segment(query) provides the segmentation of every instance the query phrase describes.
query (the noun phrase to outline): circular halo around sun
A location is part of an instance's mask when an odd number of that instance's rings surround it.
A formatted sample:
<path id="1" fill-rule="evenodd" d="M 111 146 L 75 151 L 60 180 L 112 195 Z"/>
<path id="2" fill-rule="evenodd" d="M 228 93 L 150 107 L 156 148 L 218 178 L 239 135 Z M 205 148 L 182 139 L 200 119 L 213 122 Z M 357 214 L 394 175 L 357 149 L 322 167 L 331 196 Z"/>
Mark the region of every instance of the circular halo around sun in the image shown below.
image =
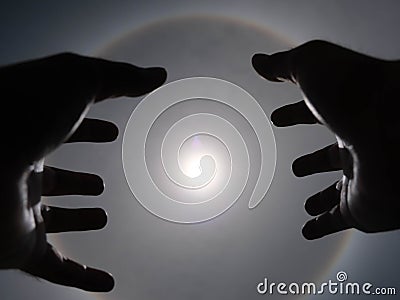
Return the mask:
<path id="1" fill-rule="evenodd" d="M 210 220 L 228 210 L 240 197 L 247 188 L 250 192 L 250 199 L 246 199 L 249 208 L 255 208 L 264 198 L 272 181 L 276 162 L 276 145 L 271 125 L 260 105 L 250 94 L 238 86 L 224 80 L 206 77 L 195 77 L 175 81 L 161 87 L 144 98 L 131 114 L 123 137 L 123 162 L 126 179 L 134 196 L 147 210 L 164 219 L 179 223 L 196 223 Z"/>
<path id="2" fill-rule="evenodd" d="M 248 210 L 250 195 L 245 191 L 228 211 L 211 221 L 187 225 L 165 221 L 147 212 L 133 195 L 125 178 L 122 162 L 122 137 L 115 143 L 96 149 L 89 158 L 81 156 L 82 150 L 71 147 L 68 151 L 80 168 L 94 171 L 102 176 L 106 184 L 101 204 L 109 213 L 109 222 L 106 229 L 89 236 L 62 236 L 63 253 L 73 257 L 80 256 L 89 264 L 104 268 L 113 273 L 117 284 L 112 293 L 100 296 L 105 299 L 119 300 L 136 298 L 141 299 L 252 299 L 258 298 L 255 287 L 264 277 L 291 282 L 304 281 L 317 282 L 337 260 L 351 235 L 346 233 L 330 236 L 312 243 L 304 240 L 301 235 L 301 226 L 307 219 L 303 207 L 304 199 L 336 180 L 337 174 L 326 174 L 304 179 L 296 179 L 291 172 L 291 163 L 298 156 L 312 151 L 332 142 L 332 137 L 320 126 L 303 126 L 287 129 L 274 129 L 277 147 L 277 162 L 274 178 L 264 200 L 254 209 Z M 119 37 L 96 54 L 105 58 L 129 62 L 141 66 L 164 66 L 168 72 L 168 82 L 195 77 L 209 77 L 222 79 L 238 86 L 251 94 L 268 117 L 275 108 L 298 100 L 302 95 L 292 85 L 271 83 L 261 79 L 251 67 L 251 58 L 254 53 L 260 52 L 271 53 L 293 47 L 291 43 L 265 28 L 253 23 L 235 18 L 200 15 L 193 15 L 155 21 Z M 201 134 L 199 138 L 189 137 L 177 143 L 181 157 L 178 165 L 186 175 L 195 177 L 205 168 L 212 171 L 214 156 L 200 154 L 190 158 L 192 144 L 210 142 L 223 151 L 224 143 L 211 135 Z M 101 103 L 93 107 L 88 116 L 112 120 L 122 130 L 127 125 L 132 112 L 142 99 L 126 99 Z M 107 255 L 93 255 L 99 247 Z M 213 179 L 213 174 L 208 174 L 204 179 Z M 206 181 L 198 182 L 200 188 Z"/>

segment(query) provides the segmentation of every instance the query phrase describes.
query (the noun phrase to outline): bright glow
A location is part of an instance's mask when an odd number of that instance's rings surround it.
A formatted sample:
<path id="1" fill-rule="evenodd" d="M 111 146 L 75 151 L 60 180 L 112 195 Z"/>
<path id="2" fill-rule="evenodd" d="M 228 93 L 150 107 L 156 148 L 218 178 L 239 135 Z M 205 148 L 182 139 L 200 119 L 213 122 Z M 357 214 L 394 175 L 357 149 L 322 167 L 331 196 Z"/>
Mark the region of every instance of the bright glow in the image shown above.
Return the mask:
<path id="1" fill-rule="evenodd" d="M 201 142 L 201 138 L 197 135 L 188 139 L 184 142 L 179 150 L 178 157 L 179 166 L 184 174 L 190 178 L 194 178 L 198 177 L 202 174 L 201 159 L 205 156 L 201 153 L 210 151 L 204 148 L 204 144 Z"/>
<path id="2" fill-rule="evenodd" d="M 195 223 L 211 219 L 225 212 L 244 194 L 249 208 L 254 208 L 262 201 L 271 183 L 275 168 L 276 156 L 275 141 L 271 126 L 261 107 L 246 91 L 231 83 L 220 79 L 200 77 L 180 80 L 165 85 L 148 95 L 135 109 L 128 122 L 123 141 L 123 159 L 125 175 L 132 192 L 138 201 L 152 213 L 167 220 L 183 223 Z"/>
<path id="3" fill-rule="evenodd" d="M 184 164 L 183 167 L 183 171 L 188 177 L 193 178 L 199 177 L 201 175 L 202 171 L 201 165 L 199 160 L 190 160 L 190 161 Z"/>

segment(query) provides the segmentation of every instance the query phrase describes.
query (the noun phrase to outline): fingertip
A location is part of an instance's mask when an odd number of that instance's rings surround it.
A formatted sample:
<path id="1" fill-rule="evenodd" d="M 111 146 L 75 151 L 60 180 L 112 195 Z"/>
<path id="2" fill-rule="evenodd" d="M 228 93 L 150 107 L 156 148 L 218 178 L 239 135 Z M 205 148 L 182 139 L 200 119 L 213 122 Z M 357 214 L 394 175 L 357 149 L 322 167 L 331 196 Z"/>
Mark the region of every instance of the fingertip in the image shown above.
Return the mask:
<path id="1" fill-rule="evenodd" d="M 141 96 L 150 92 L 162 85 L 166 81 L 167 73 L 165 69 L 161 67 L 150 67 L 146 68 L 140 67 L 127 63 L 106 61 L 102 60 L 100 64 L 101 68 L 100 69 L 101 75 L 103 76 L 99 90 L 96 95 L 96 102 L 101 101 L 108 98 L 112 98 L 124 96 L 131 97 L 136 97 Z"/>
<path id="2" fill-rule="evenodd" d="M 273 111 L 270 118 L 271 118 L 271 121 L 275 126 L 279 127 L 283 127 L 285 124 L 286 123 L 282 122 L 281 117 L 279 111 L 279 109 L 277 109 Z"/>
<path id="3" fill-rule="evenodd" d="M 93 221 L 92 223 L 97 225 L 96 228 L 97 229 L 101 229 L 105 227 L 107 225 L 108 221 L 108 215 L 106 211 L 104 209 L 100 208 L 94 208 L 92 209 L 91 209 Z"/>
<path id="4" fill-rule="evenodd" d="M 100 176 L 94 174 L 90 174 L 90 177 L 88 177 L 90 181 L 90 183 L 88 180 L 88 195 L 98 196 L 102 194 L 103 193 L 105 188 L 105 184 L 103 180 Z"/>
<path id="5" fill-rule="evenodd" d="M 110 273 L 106 273 L 108 274 L 108 278 L 106 283 L 105 286 L 104 292 L 109 292 L 113 290 L 115 286 L 115 281 L 113 275 Z"/>
<path id="6" fill-rule="evenodd" d="M 263 74 L 264 66 L 268 60 L 269 55 L 261 53 L 257 53 L 252 56 L 252 65 L 255 70 L 259 75 L 263 76 Z"/>
<path id="7" fill-rule="evenodd" d="M 90 130 L 88 134 L 88 136 L 83 135 L 80 141 L 83 142 L 93 142 L 104 143 L 111 142 L 115 141 L 118 137 L 119 133 L 119 129 L 116 124 L 113 123 L 108 121 L 98 120 L 92 120 L 95 121 L 91 124 L 87 124 L 90 125 L 88 126 L 93 125 L 93 128 L 90 128 Z M 85 124 L 84 122 L 81 126 Z M 80 128 L 78 128 L 77 133 L 79 129 Z"/>
<path id="8" fill-rule="evenodd" d="M 252 64 L 255 70 L 258 72 L 259 68 L 263 66 L 264 62 L 268 59 L 269 55 L 262 53 L 257 53 L 252 56 Z"/>
<path id="9" fill-rule="evenodd" d="M 316 219 L 312 219 L 304 224 L 302 228 L 302 234 L 305 239 L 310 240 L 314 240 L 322 237 L 325 235 L 318 234 L 317 229 L 318 229 Z"/>
<path id="10" fill-rule="evenodd" d="M 307 163 L 306 165 L 305 160 L 300 157 L 301 158 L 297 158 L 292 164 L 292 171 L 296 177 L 304 177 L 308 175 L 305 168 L 307 168 Z"/>
<path id="11" fill-rule="evenodd" d="M 325 236 L 341 230 L 335 223 L 330 212 L 325 212 L 317 217 L 310 220 L 304 224 L 302 231 L 304 237 L 308 240 L 313 240 L 321 238 Z"/>
<path id="12" fill-rule="evenodd" d="M 115 281 L 111 273 L 106 272 L 99 270 L 87 267 L 87 271 L 86 282 L 83 287 L 78 287 L 91 292 L 108 292 L 112 291 L 115 286 Z"/>
<path id="13" fill-rule="evenodd" d="M 305 224 L 302 229 L 302 234 L 305 239 L 310 241 L 315 239 L 314 237 L 313 239 L 309 232 L 308 228 L 307 228 Z"/>
<path id="14" fill-rule="evenodd" d="M 312 216 L 317 216 L 323 214 L 320 218 L 324 217 L 325 223 L 328 227 L 335 228 L 339 228 L 344 227 L 344 221 L 342 218 L 339 207 L 340 199 L 340 192 L 336 188 L 336 182 L 328 187 L 321 191 L 311 196 L 305 201 L 304 206 L 307 213 Z M 328 217 L 324 216 L 328 213 Z"/>
<path id="15" fill-rule="evenodd" d="M 270 57 L 272 56 L 262 53 L 257 53 L 253 55 L 252 60 L 252 65 L 258 74 L 270 81 L 275 82 L 283 82 L 283 80 L 279 79 L 275 76 L 272 74 L 270 66 L 271 62 Z"/>
<path id="16" fill-rule="evenodd" d="M 114 141 L 117 139 L 119 132 L 117 125 L 112 122 L 98 119 L 85 118 L 76 130 L 72 135 L 65 143 L 85 142 L 100 143 L 105 143 Z"/>
<path id="17" fill-rule="evenodd" d="M 44 279 L 57 284 L 73 287 L 91 292 L 109 292 L 114 288 L 115 284 L 114 278 L 110 273 L 81 264 L 63 256 L 51 245 L 47 244 L 46 252 L 38 260 L 34 260 L 20 269 L 30 274 Z"/>
<path id="18" fill-rule="evenodd" d="M 322 214 L 317 217 L 306 222 L 302 229 L 303 236 L 307 239 L 310 240 L 318 239 L 328 235 L 342 231 L 351 228 L 345 221 L 342 216 L 340 210 L 339 205 L 337 205 L 329 211 Z"/>
<path id="19" fill-rule="evenodd" d="M 110 273 L 105 273 L 107 274 L 102 281 L 102 286 L 99 291 L 102 292 L 109 292 L 113 290 L 115 286 L 115 281 L 113 277 Z"/>
<path id="20" fill-rule="evenodd" d="M 115 141 L 118 137 L 119 133 L 119 129 L 117 125 L 113 123 L 110 122 L 109 124 L 111 124 L 105 129 L 104 133 L 106 138 L 106 141 L 110 142 Z"/>
<path id="21" fill-rule="evenodd" d="M 319 194 L 315 194 L 307 199 L 304 204 L 304 208 L 307 213 L 312 216 L 316 216 L 321 213 L 320 209 L 317 206 L 315 202 L 315 199 L 316 201 Z"/>
<path id="22" fill-rule="evenodd" d="M 317 120 L 309 109 L 303 100 L 298 102 L 282 106 L 274 110 L 271 115 L 271 120 L 275 126 L 280 127 L 286 127 L 301 124 L 316 124 Z"/>
<path id="23" fill-rule="evenodd" d="M 161 67 L 150 67 L 143 69 L 150 73 L 153 77 L 154 82 L 159 84 L 160 85 L 164 83 L 166 81 L 167 77 L 167 72 L 165 68 Z"/>
<path id="24" fill-rule="evenodd" d="M 142 74 L 143 78 L 143 81 L 148 83 L 148 88 L 147 92 L 150 92 L 164 84 L 167 78 L 167 72 L 165 68 L 159 67 L 151 67 L 147 68 L 143 68 Z"/>

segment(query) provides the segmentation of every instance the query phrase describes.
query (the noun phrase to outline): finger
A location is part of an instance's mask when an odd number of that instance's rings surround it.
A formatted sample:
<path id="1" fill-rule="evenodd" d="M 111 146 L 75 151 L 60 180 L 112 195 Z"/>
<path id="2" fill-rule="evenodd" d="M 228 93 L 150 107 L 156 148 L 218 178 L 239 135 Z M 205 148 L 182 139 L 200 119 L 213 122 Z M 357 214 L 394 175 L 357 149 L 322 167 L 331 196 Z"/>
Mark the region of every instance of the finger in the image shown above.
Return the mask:
<path id="1" fill-rule="evenodd" d="M 40 159 L 56 148 L 74 129 L 86 113 L 93 101 L 100 101 L 110 97 L 127 96 L 133 97 L 145 94 L 155 89 L 164 83 L 166 79 L 166 71 L 162 68 L 142 68 L 126 63 L 111 61 L 68 53 L 20 63 L 0 68 L 1 94 L 3 99 L 29 99 L 29 101 L 23 101 L 23 110 L 21 106 L 22 101 L 6 101 L 4 109 L 11 115 L 19 115 L 18 120 L 2 124 L 11 128 L 22 128 L 24 135 L 23 139 L 12 130 L 5 131 L 3 139 L 14 145 L 13 149 L 6 149 L 8 156 L 13 157 L 23 157 L 24 163 L 29 163 Z"/>
<path id="2" fill-rule="evenodd" d="M 65 143 L 82 142 L 86 142 L 101 143 L 114 141 L 118 136 L 118 127 L 111 122 L 95 119 L 85 118 L 70 138 Z"/>
<path id="3" fill-rule="evenodd" d="M 42 205 L 42 215 L 47 233 L 53 233 L 75 231 L 83 231 L 96 230 L 104 228 L 107 223 L 107 214 L 103 209 L 99 208 L 86 208 L 74 209 L 64 208 Z"/>
<path id="4" fill-rule="evenodd" d="M 111 97 L 125 96 L 136 97 L 147 93 L 162 85 L 165 81 L 167 74 L 165 69 L 160 67 L 145 68 L 126 63 L 68 53 L 63 53 L 51 56 L 3 67 L 1 75 L 9 75 L 3 77 L 10 86 L 4 91 L 17 96 L 30 95 L 31 99 L 35 100 L 31 106 L 35 109 L 33 104 L 37 105 L 36 101 L 50 105 L 54 103 L 57 108 L 64 108 L 64 104 L 75 107 L 78 103 L 90 101 L 93 97 L 98 101 Z M 25 89 L 16 89 L 22 85 Z"/>
<path id="5" fill-rule="evenodd" d="M 340 189 L 338 189 L 338 183 L 334 183 L 334 184 L 314 195 L 308 198 L 305 203 L 305 209 L 307 213 L 313 216 L 319 215 L 332 209 L 336 205 L 340 202 Z"/>
<path id="6" fill-rule="evenodd" d="M 256 54 L 252 57 L 252 64 L 257 73 L 268 80 L 278 82 L 289 81 L 297 84 L 299 72 L 305 71 L 302 69 L 312 70 L 318 67 L 318 72 L 322 69 L 321 62 L 328 59 L 331 52 L 343 48 L 325 41 L 317 40 L 313 40 L 287 51 L 278 52 L 271 55 L 263 54 L 262 53 Z M 325 75 L 329 70 L 324 70 Z"/>
<path id="7" fill-rule="evenodd" d="M 306 239 L 311 240 L 317 239 L 327 235 L 351 228 L 344 220 L 340 212 L 339 205 L 336 205 L 332 210 L 321 215 L 307 222 L 304 226 L 302 230 L 302 234 Z"/>
<path id="8" fill-rule="evenodd" d="M 271 116 L 271 120 L 275 126 L 282 127 L 290 126 L 300 124 L 315 124 L 318 122 L 304 101 L 300 101 L 295 103 L 283 106 L 277 109 L 273 112 Z"/>
<path id="9" fill-rule="evenodd" d="M 280 52 L 270 55 L 260 53 L 253 55 L 252 60 L 252 64 L 257 73 L 266 79 L 270 81 L 276 82 L 289 81 L 295 82 L 296 81 L 292 74 L 291 65 L 291 57 L 292 53 L 290 49 L 289 51 Z"/>
<path id="10" fill-rule="evenodd" d="M 53 167 L 45 166 L 43 173 L 43 178 L 42 195 L 47 196 L 72 195 L 100 195 L 104 190 L 104 184 L 102 179 L 98 175 L 87 173 L 70 171 Z"/>
<path id="11" fill-rule="evenodd" d="M 144 68 L 138 67 L 127 63 L 110 61 L 96 58 L 91 58 L 97 69 L 99 74 L 100 82 L 99 89 L 96 94 L 95 101 L 100 101 L 109 98 L 123 96 L 135 97 L 138 96 L 143 95 L 152 91 L 163 84 L 166 80 L 167 74 L 165 69 L 160 67 Z"/>
<path id="12" fill-rule="evenodd" d="M 112 290 L 114 286 L 114 280 L 112 275 L 103 271 L 82 265 L 74 261 L 64 257 L 54 248 L 49 244 L 47 244 L 47 248 L 43 256 L 31 262 L 26 266 L 21 269 L 30 274 L 54 283 L 66 286 L 75 287 L 84 290 L 94 292 L 107 292 Z"/>
<path id="13" fill-rule="evenodd" d="M 341 169 L 341 163 L 338 145 L 335 143 L 324 148 L 316 151 L 310 154 L 305 155 L 298 158 L 294 161 L 292 165 L 292 169 L 295 175 L 299 177 L 307 176 L 312 174 L 319 173 L 323 172 L 336 171 Z"/>

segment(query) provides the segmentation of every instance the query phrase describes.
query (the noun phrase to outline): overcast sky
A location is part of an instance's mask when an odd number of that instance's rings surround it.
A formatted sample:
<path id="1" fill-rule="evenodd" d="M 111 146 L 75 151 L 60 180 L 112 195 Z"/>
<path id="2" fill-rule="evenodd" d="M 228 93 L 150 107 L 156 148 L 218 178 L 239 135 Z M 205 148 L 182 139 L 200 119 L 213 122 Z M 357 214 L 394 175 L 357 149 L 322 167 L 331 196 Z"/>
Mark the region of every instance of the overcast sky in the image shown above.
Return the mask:
<path id="1" fill-rule="evenodd" d="M 295 179 L 290 170 L 291 161 L 303 153 L 312 151 L 332 141 L 334 137 L 321 127 L 301 126 L 289 129 L 274 129 L 278 153 L 277 171 L 269 193 L 260 207 L 250 212 L 246 209 L 247 201 L 241 201 L 220 218 L 205 224 L 187 226 L 168 223 L 149 214 L 133 197 L 123 176 L 121 157 L 122 135 L 115 143 L 107 145 L 69 145 L 57 151 L 48 159 L 53 165 L 101 174 L 107 183 L 105 193 L 97 198 L 61 197 L 51 203 L 73 207 L 99 205 L 107 209 L 110 219 L 107 228 L 99 232 L 66 234 L 52 240 L 64 253 L 85 263 L 105 268 L 114 274 L 118 284 L 113 292 L 100 296 L 105 299 L 248 299 L 260 298 L 255 292 L 255 285 L 265 276 L 275 281 L 312 280 L 319 282 L 335 278 L 336 271 L 345 270 L 353 281 L 370 281 L 377 285 L 400 287 L 397 259 L 399 232 L 368 235 L 356 232 L 344 233 L 309 243 L 302 238 L 300 228 L 307 217 L 302 206 L 305 198 L 334 181 L 340 174 L 320 175 L 305 179 Z M 263 51 L 268 53 L 292 47 L 311 39 L 321 38 L 382 58 L 394 59 L 400 56 L 398 1 L 237 1 L 93 1 L 39 2 L 26 1 L 0 5 L 0 63 L 4 64 L 63 51 L 69 51 L 127 61 L 141 65 L 163 65 L 169 72 L 168 81 L 193 76 L 213 76 L 232 81 L 249 91 L 260 104 L 268 116 L 275 107 L 301 99 L 299 91 L 287 84 L 280 85 L 263 82 L 251 69 L 250 60 L 252 53 Z M 0 299 L 38 299 L 47 298 L 87 300 L 97 295 L 38 281 L 14 271 L 1 271 L 0 276 Z M 121 133 L 138 100 L 122 99 L 99 105 L 90 112 L 91 116 L 111 120 L 118 124 Z M 325 295 L 322 299 L 334 299 L 338 297 Z"/>

